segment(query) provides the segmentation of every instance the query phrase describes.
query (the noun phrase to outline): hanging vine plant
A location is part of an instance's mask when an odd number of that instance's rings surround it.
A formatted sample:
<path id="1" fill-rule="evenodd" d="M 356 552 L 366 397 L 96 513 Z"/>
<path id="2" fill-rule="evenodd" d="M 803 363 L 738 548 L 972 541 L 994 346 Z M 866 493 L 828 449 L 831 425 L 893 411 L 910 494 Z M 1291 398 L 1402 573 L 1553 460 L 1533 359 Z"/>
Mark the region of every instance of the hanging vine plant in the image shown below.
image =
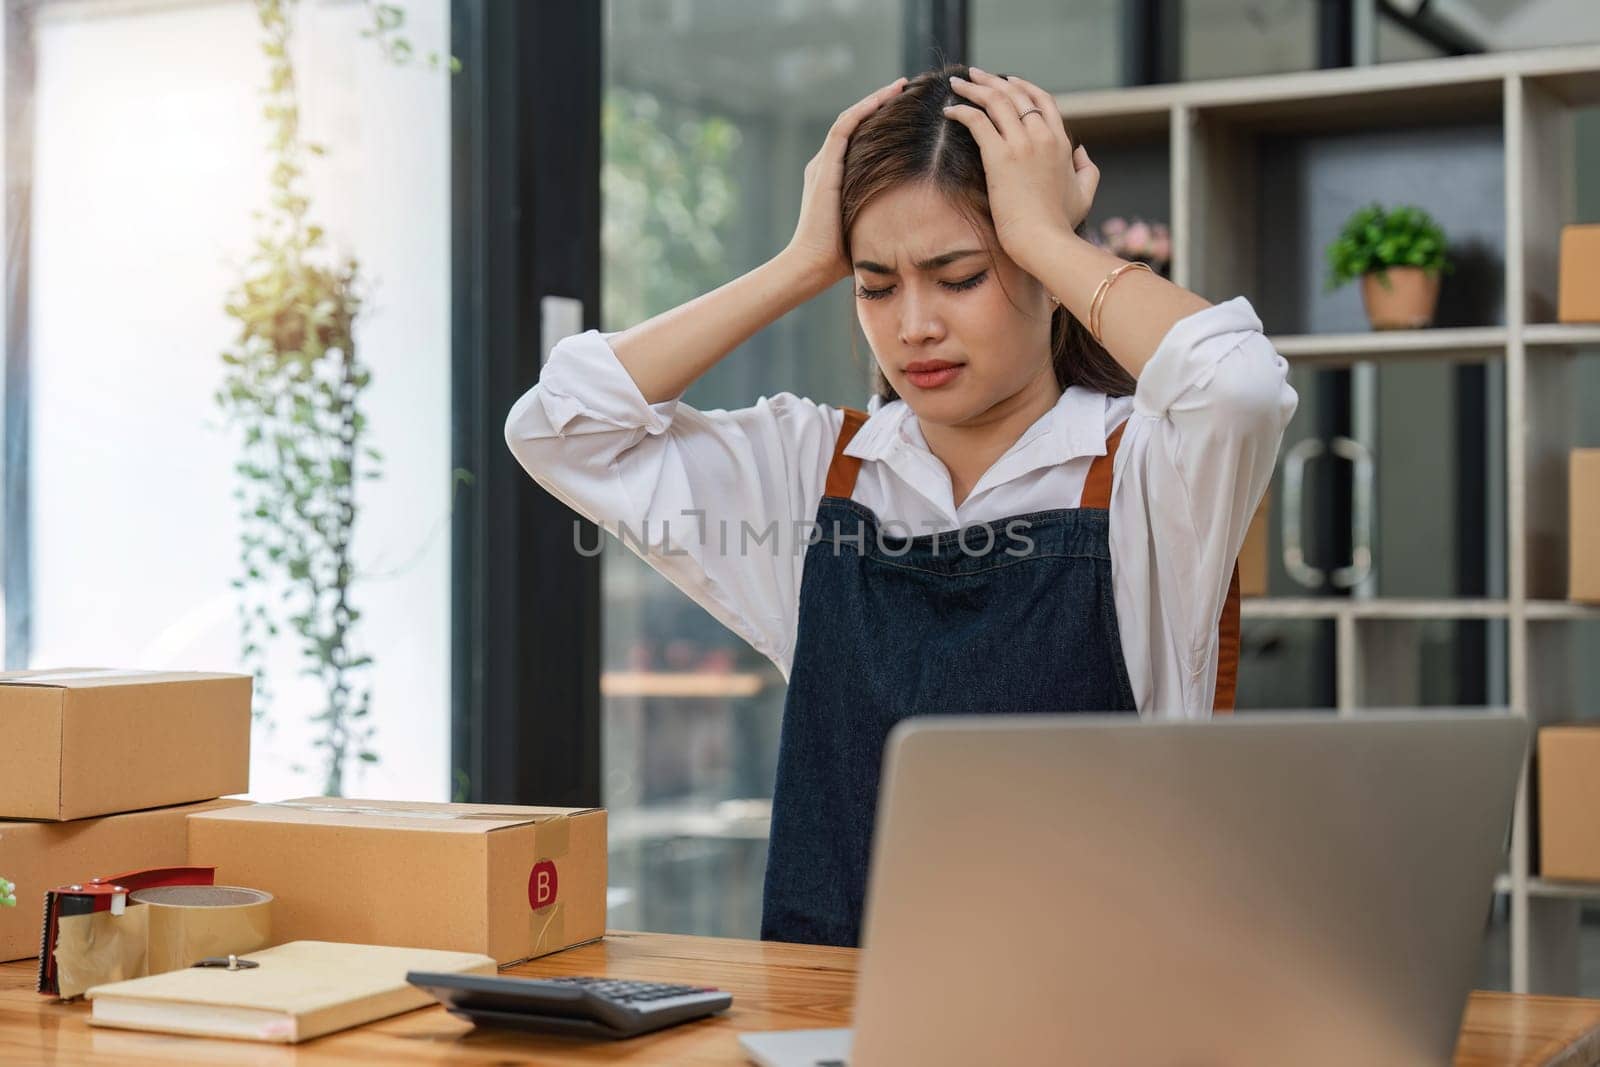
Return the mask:
<path id="1" fill-rule="evenodd" d="M 362 614 L 353 604 L 352 538 L 358 514 L 357 483 L 381 477 L 382 455 L 366 444 L 367 420 L 363 407 L 372 374 L 358 356 L 354 329 L 362 304 L 363 286 L 356 257 L 336 257 L 324 245 L 324 230 L 310 221 L 310 203 L 302 187 L 308 157 L 325 155 L 325 147 L 302 139 L 295 70 L 290 54 L 296 0 L 255 0 L 268 72 L 262 114 L 268 125 L 269 205 L 253 213 L 261 228 L 239 284 L 226 297 L 225 310 L 238 324 L 238 334 L 221 356 L 225 371 L 215 399 L 240 438 L 235 497 L 241 520 L 241 575 L 230 582 L 237 593 L 243 657 L 255 678 L 255 716 L 270 729 L 266 650 L 286 625 L 298 640 L 302 675 L 316 678 L 322 705 L 312 716 L 326 795 L 341 795 L 349 760 L 376 762 L 368 671 L 374 658 L 359 651 L 355 628 Z M 362 35 L 375 38 L 386 57 L 401 66 L 415 59 L 410 44 L 401 36 L 403 8 L 368 2 L 375 21 Z"/>

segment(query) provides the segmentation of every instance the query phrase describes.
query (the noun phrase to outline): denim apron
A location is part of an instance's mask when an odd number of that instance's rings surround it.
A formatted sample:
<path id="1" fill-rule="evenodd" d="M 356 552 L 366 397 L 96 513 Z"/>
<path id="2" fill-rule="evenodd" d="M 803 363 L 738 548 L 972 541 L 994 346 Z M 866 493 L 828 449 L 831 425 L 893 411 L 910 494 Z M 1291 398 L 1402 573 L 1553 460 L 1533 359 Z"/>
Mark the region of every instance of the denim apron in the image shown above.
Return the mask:
<path id="1" fill-rule="evenodd" d="M 1045 510 L 914 537 L 902 525 L 884 530 L 874 512 L 850 499 L 861 459 L 842 454 L 866 414 L 848 408 L 817 514 L 818 539 L 809 544 L 802 572 L 796 648 L 783 712 L 760 932 L 764 940 L 855 946 L 859 940 L 884 743 L 895 722 L 918 713 L 1136 712 L 1115 611 L 1108 535 L 1111 476 L 1121 425 L 1092 465 L 1079 507 Z M 1232 702 L 1228 647 L 1219 666 L 1219 701 Z"/>

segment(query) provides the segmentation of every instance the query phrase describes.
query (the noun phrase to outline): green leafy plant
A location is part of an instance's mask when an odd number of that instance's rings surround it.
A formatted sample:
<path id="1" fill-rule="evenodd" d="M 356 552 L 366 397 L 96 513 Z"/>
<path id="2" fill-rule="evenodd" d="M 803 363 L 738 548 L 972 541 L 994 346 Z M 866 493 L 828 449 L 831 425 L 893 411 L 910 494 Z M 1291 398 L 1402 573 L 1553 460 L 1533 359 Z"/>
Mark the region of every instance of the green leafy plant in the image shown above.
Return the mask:
<path id="1" fill-rule="evenodd" d="M 675 106 L 647 92 L 610 87 L 603 98 L 601 116 L 603 152 L 601 179 L 604 205 L 601 244 L 605 264 L 602 297 L 603 319 L 607 329 L 618 329 L 685 302 L 719 284 L 727 275 L 740 202 L 732 163 L 743 137 L 739 128 L 729 119 Z"/>
<path id="2" fill-rule="evenodd" d="M 1330 273 L 1326 286 L 1330 291 L 1368 274 L 1375 274 L 1386 288 L 1390 285 L 1386 270 L 1391 267 L 1417 267 L 1434 276 L 1453 271 L 1454 267 L 1447 257 L 1447 243 L 1443 231 L 1431 216 L 1420 208 L 1408 205 L 1386 210 L 1376 202 L 1357 210 L 1347 219 L 1334 241 L 1327 246 L 1326 253 Z"/>
<path id="3" fill-rule="evenodd" d="M 0 876 L 0 907 L 14 907 L 17 903 L 15 896 L 16 889 L 15 884 Z"/>
<path id="4" fill-rule="evenodd" d="M 373 20 L 372 25 L 360 32 L 361 36 L 374 39 L 380 49 L 389 61 L 398 66 L 405 66 L 417 60 L 411 41 L 401 35 L 406 15 L 405 9 L 398 5 L 370 0 L 364 0 Z M 422 61 L 431 69 L 438 69 L 442 57 L 438 51 L 430 51 Z M 460 72 L 461 66 L 458 58 L 450 55 L 447 59 L 448 70 L 453 74 Z"/>
<path id="5" fill-rule="evenodd" d="M 371 690 L 361 681 L 374 659 L 357 651 L 353 630 L 362 613 L 352 604 L 352 538 L 357 515 L 357 481 L 381 477 L 381 454 L 363 443 L 368 425 L 362 406 L 372 375 L 358 357 L 354 328 L 364 297 L 357 259 L 332 255 L 324 246 L 323 229 L 309 221 L 310 203 L 301 186 L 307 160 L 327 150 L 302 138 L 296 76 L 290 53 L 296 0 L 255 0 L 268 74 L 262 113 L 269 127 L 268 158 L 271 194 L 267 209 L 253 212 L 261 227 L 241 280 L 226 298 L 225 312 L 238 323 L 238 334 L 221 356 L 225 373 L 214 398 L 241 439 L 234 497 L 240 511 L 242 576 L 236 578 L 243 658 L 255 677 L 256 719 L 266 720 L 271 697 L 265 670 L 265 648 L 286 624 L 298 636 L 303 675 L 317 678 L 325 703 L 311 718 L 317 725 L 326 794 L 341 795 L 348 757 L 376 763 L 370 714 Z M 386 56 L 408 63 L 413 49 L 399 36 L 404 9 L 368 1 L 377 21 L 363 36 L 375 36 Z"/>

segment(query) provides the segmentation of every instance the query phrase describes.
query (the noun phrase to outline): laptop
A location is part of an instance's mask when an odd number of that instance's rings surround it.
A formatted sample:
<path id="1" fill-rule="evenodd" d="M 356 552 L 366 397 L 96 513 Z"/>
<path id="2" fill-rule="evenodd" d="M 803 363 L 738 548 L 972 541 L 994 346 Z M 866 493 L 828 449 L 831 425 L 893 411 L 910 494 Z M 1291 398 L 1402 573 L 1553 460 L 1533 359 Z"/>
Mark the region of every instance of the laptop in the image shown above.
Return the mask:
<path id="1" fill-rule="evenodd" d="M 1529 737 L 1527 720 L 1500 712 L 1409 709 L 1344 717 L 1318 713 L 1245 714 L 1208 721 L 1144 721 L 1111 716 L 1051 715 L 912 718 L 890 734 L 870 874 L 853 1029 L 741 1034 L 746 1057 L 763 1067 L 1045 1063 L 1297 1067 L 1449 1064 L 1478 961 Z"/>

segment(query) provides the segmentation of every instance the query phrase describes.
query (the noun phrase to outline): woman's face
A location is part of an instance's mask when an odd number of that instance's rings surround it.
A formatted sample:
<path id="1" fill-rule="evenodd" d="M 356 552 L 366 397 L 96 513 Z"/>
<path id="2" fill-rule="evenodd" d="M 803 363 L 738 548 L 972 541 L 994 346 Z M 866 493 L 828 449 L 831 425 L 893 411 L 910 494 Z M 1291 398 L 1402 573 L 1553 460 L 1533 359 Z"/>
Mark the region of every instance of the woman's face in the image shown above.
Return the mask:
<path id="1" fill-rule="evenodd" d="M 991 231 L 985 235 L 996 256 L 992 260 L 978 231 L 932 187 L 919 185 L 898 187 L 874 198 L 855 218 L 850 245 L 859 320 L 884 376 L 920 420 L 949 425 L 965 424 L 1026 389 L 1060 394 L 1051 365 L 1050 337 L 1051 300 L 1042 285 L 1001 250 Z"/>

